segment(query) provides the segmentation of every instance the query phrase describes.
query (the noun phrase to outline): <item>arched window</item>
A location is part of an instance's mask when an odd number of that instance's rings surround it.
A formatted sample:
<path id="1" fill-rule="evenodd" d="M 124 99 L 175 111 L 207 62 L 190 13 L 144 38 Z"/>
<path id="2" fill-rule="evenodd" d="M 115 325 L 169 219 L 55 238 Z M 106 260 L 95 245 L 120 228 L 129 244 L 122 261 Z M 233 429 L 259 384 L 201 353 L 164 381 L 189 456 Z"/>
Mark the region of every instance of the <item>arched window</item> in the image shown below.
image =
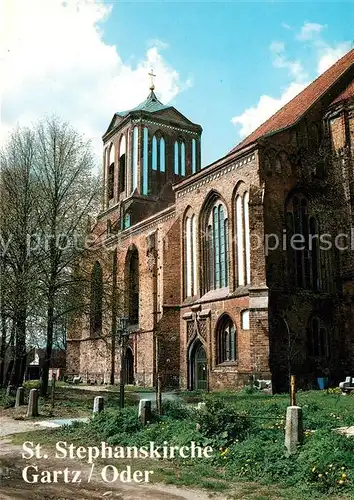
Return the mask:
<path id="1" fill-rule="evenodd" d="M 236 361 L 237 357 L 236 334 L 236 330 L 235 326 L 233 322 L 229 316 L 225 315 L 222 318 L 217 328 L 216 335 L 217 346 L 216 353 L 217 354 L 216 359 L 217 365 L 225 362 L 232 362 Z"/>
<path id="2" fill-rule="evenodd" d="M 179 140 L 174 142 L 174 171 L 175 175 L 185 176 L 186 155 L 185 152 L 185 144 L 183 140 Z"/>
<path id="3" fill-rule="evenodd" d="M 178 141 L 175 141 L 174 146 L 174 171 L 175 175 L 179 175 L 179 145 Z"/>
<path id="4" fill-rule="evenodd" d="M 131 325 L 139 324 L 139 257 L 138 250 L 134 248 L 129 251 L 127 258 L 127 281 L 126 281 L 128 292 L 127 301 L 129 321 Z"/>
<path id="5" fill-rule="evenodd" d="M 114 198 L 114 167 L 115 149 L 113 144 L 111 144 L 109 149 L 108 164 L 108 168 L 107 191 L 107 195 L 108 201 Z"/>
<path id="6" fill-rule="evenodd" d="M 249 215 L 249 194 L 247 191 L 244 195 L 243 202 L 244 226 L 245 251 L 246 271 L 246 284 L 251 284 L 251 276 L 250 253 L 250 238 Z"/>
<path id="7" fill-rule="evenodd" d="M 158 157 L 157 152 L 157 140 L 155 135 L 154 134 L 152 141 L 152 168 L 153 170 L 157 170 Z"/>
<path id="8" fill-rule="evenodd" d="M 249 214 L 249 194 L 242 186 L 238 188 L 238 193 L 236 197 L 235 203 L 236 239 L 236 260 L 237 270 L 236 274 L 237 278 L 237 286 L 249 285 L 251 282 L 251 266 L 250 237 Z"/>
<path id="9" fill-rule="evenodd" d="M 100 264 L 97 260 L 94 265 L 91 274 L 91 289 L 90 312 L 90 336 L 96 336 L 100 334 L 102 329 L 102 316 L 103 294 L 103 278 L 102 269 Z"/>
<path id="10" fill-rule="evenodd" d="M 192 172 L 193 174 L 196 173 L 197 168 L 196 159 L 196 139 L 193 138 L 192 141 L 192 153 L 191 151 L 192 157 Z"/>
<path id="11" fill-rule="evenodd" d="M 229 260 L 228 237 L 228 222 L 226 209 L 220 200 L 213 205 L 209 211 L 209 215 L 206 221 L 205 240 L 206 251 L 205 268 L 205 285 L 208 290 L 220 288 L 228 286 L 228 264 Z"/>
<path id="12" fill-rule="evenodd" d="M 180 171 L 181 176 L 185 176 L 185 164 L 186 160 L 185 155 L 185 144 L 183 141 L 180 143 L 181 157 L 181 173 Z"/>
<path id="13" fill-rule="evenodd" d="M 160 144 L 160 164 L 159 168 L 161 172 L 165 172 L 165 141 L 163 137 L 161 137 L 159 142 Z"/>
<path id="14" fill-rule="evenodd" d="M 237 255 L 237 268 L 238 286 L 243 286 L 245 283 L 244 256 L 244 228 L 243 219 L 242 204 L 242 200 L 241 196 L 237 196 L 236 201 L 236 233 Z"/>
<path id="15" fill-rule="evenodd" d="M 197 255 L 196 245 L 197 241 L 196 228 L 196 218 L 194 214 L 192 215 L 188 215 L 185 220 L 185 231 L 184 235 L 185 247 L 185 293 L 186 297 L 194 296 L 197 292 L 197 271 L 196 267 Z"/>
<path id="16" fill-rule="evenodd" d="M 149 140 L 147 127 L 144 127 L 143 132 L 143 179 L 142 194 L 147 196 L 148 192 L 148 176 L 149 160 L 148 156 L 149 154 L 149 146 L 148 142 Z"/>
<path id="17" fill-rule="evenodd" d="M 109 151 L 109 164 L 110 164 L 114 163 L 115 159 L 115 148 L 113 142 L 110 146 Z"/>
<path id="18" fill-rule="evenodd" d="M 321 358 L 325 359 L 329 357 L 329 343 L 327 329 L 326 325 L 323 324 L 318 317 L 313 317 L 309 323 L 308 334 L 308 350 L 309 356 L 314 357 Z"/>
<path id="19" fill-rule="evenodd" d="M 291 281 L 301 288 L 318 290 L 320 286 L 320 275 L 319 234 L 318 223 L 315 217 L 309 215 L 309 204 L 307 199 L 300 192 L 289 200 L 286 209 L 286 217 L 287 243 L 288 249 L 287 253 L 289 274 Z"/>
<path id="20" fill-rule="evenodd" d="M 125 135 L 123 135 L 120 142 L 119 155 L 119 178 L 118 185 L 119 193 L 124 192 L 126 188 L 126 139 Z"/>
<path id="21" fill-rule="evenodd" d="M 136 125 L 133 130 L 132 147 L 132 184 L 131 182 L 132 188 L 132 192 L 137 188 L 138 184 L 138 128 Z"/>

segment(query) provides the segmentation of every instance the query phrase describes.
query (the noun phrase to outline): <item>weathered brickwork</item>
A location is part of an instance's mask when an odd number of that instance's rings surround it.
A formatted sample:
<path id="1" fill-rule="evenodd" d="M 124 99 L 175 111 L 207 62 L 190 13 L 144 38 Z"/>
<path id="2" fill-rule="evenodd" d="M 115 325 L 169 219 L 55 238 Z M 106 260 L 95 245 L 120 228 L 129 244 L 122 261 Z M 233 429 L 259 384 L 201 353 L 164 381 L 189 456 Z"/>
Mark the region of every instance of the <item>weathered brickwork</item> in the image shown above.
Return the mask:
<path id="1" fill-rule="evenodd" d="M 96 260 L 102 265 L 104 297 L 108 297 L 102 311 L 102 327 L 96 339 L 92 334 L 92 321 L 99 312 L 90 306 L 74 320 L 68 342 L 68 371 L 99 382 L 108 382 L 112 377 L 112 318 L 132 315 L 132 305 L 138 299 L 138 319 L 130 335 L 134 383 L 146 386 L 154 385 L 160 374 L 164 386 L 211 390 L 234 389 L 248 383 L 251 377 L 272 379 L 274 390 L 288 390 L 289 373 L 296 374 L 299 386 L 314 386 L 317 376 L 327 376 L 335 383 L 354 367 L 354 258 L 353 206 L 354 200 L 353 148 L 354 138 L 354 54 L 353 50 L 226 156 L 203 169 L 200 164 L 200 126 L 192 123 L 172 107 L 163 106 L 152 92 L 146 102 L 130 112 L 115 115 L 104 137 L 103 199 L 101 212 L 91 230 L 94 243 L 84 266 L 89 272 Z M 156 148 L 153 137 L 165 140 L 165 164 L 161 172 Z M 112 174 L 110 150 L 114 146 L 114 197 L 107 199 L 109 179 Z M 133 172 L 133 127 L 138 127 L 137 174 Z M 120 370 L 119 341 L 116 337 L 113 378 L 118 381 Z M 295 234 L 306 235 L 303 250 L 294 250 L 289 243 Z M 333 241 L 339 233 L 350 234 L 353 241 L 345 249 L 346 237 Z M 320 236 L 326 234 L 333 244 L 320 246 Z M 143 191 L 147 168 L 149 193 Z M 125 141 L 125 161 L 121 154 L 122 136 Z M 144 143 L 144 128 L 148 128 L 148 144 Z M 131 190 L 134 174 L 137 178 L 136 190 Z M 124 191 L 119 183 L 125 178 Z"/>

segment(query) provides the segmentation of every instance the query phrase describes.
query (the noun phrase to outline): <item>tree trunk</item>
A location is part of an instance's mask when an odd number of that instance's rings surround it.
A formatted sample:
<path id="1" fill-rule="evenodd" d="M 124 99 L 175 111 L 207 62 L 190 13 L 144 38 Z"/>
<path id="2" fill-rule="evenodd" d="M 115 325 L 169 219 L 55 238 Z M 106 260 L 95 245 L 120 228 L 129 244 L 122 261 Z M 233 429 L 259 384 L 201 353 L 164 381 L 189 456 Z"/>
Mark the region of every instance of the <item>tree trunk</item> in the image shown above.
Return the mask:
<path id="1" fill-rule="evenodd" d="M 12 385 L 17 388 L 22 385 L 24 374 L 25 369 L 26 349 L 26 327 L 27 309 L 25 301 L 23 297 L 19 300 L 17 313 L 15 319 L 15 344 L 14 349 L 15 353 L 14 358 L 14 362 L 10 379 Z"/>
<path id="2" fill-rule="evenodd" d="M 49 378 L 49 372 L 52 355 L 53 344 L 54 322 L 54 307 L 55 293 L 53 288 L 51 285 L 49 292 L 48 300 L 47 317 L 47 331 L 46 348 L 45 357 L 42 369 L 41 385 L 40 390 L 41 396 L 44 397 L 47 395 Z"/>
<path id="3" fill-rule="evenodd" d="M 4 385 L 5 366 L 6 346 L 7 338 L 6 319 L 5 315 L 2 311 L 1 318 L 1 335 L 0 356 L 0 387 L 1 389 Z"/>

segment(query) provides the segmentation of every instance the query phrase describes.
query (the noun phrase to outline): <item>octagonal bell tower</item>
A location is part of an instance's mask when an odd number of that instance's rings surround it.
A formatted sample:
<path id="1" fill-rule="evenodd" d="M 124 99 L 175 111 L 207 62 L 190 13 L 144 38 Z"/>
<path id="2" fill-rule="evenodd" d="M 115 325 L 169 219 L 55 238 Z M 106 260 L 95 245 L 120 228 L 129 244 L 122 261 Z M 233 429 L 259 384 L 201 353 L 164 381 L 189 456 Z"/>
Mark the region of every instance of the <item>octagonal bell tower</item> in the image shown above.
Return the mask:
<path id="1" fill-rule="evenodd" d="M 193 123 L 172 106 L 165 105 L 156 97 L 154 83 L 151 82 L 149 96 L 140 104 L 131 110 L 115 113 L 107 130 L 103 137 L 103 187 L 102 212 L 116 208 L 119 212 L 119 229 L 121 230 L 131 226 L 174 203 L 175 199 L 172 185 L 182 179 L 199 171 L 201 167 L 200 154 L 202 129 L 200 125 Z"/>

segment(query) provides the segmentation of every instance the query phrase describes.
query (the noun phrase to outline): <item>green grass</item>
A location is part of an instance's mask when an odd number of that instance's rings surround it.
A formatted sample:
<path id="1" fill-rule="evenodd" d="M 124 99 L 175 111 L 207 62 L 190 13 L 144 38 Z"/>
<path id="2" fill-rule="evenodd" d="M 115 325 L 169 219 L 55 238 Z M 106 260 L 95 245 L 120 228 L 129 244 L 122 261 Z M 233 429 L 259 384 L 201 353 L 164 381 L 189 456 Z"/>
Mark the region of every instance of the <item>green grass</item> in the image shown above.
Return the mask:
<path id="1" fill-rule="evenodd" d="M 213 459 L 198 461 L 177 459 L 177 460 L 144 462 L 144 468 L 151 468 L 155 471 L 151 481 L 202 488 L 215 493 L 221 492 L 235 499 L 258 500 L 308 500 L 324 498 L 334 500 L 354 498 L 354 439 L 339 435 L 332 430 L 337 427 L 354 425 L 354 395 L 346 396 L 319 391 L 299 392 L 297 396 L 297 404 L 303 408 L 305 440 L 303 445 L 294 456 L 287 458 L 284 453 L 284 423 L 286 408 L 289 404 L 289 395 L 268 395 L 264 393 L 244 390 L 238 392 L 181 394 L 182 399 L 207 402 L 206 414 L 197 413 L 193 405 L 180 403 L 165 403 L 165 414 L 163 420 L 156 415 L 150 425 L 142 427 L 137 419 L 137 407 L 128 407 L 122 413 L 117 408 L 117 396 L 113 393 L 106 393 L 107 401 L 106 410 L 87 424 L 77 424 L 54 430 L 36 431 L 36 439 L 50 447 L 60 440 L 80 445 L 94 445 L 103 440 L 112 445 L 131 446 L 141 446 L 151 441 L 182 446 L 194 441 L 204 445 L 210 444 L 215 451 Z M 66 405 L 85 405 L 89 399 L 92 403 L 95 393 L 78 390 L 67 391 L 63 387 L 63 395 L 67 397 Z M 14 437 L 14 442 L 21 443 L 25 440 L 34 440 L 34 434 L 28 434 Z M 134 465 L 138 470 L 140 465 L 138 459 Z M 136 405 L 137 399 L 133 396 L 132 404 Z M 195 428 L 198 421 L 200 429 Z"/>
<path id="2" fill-rule="evenodd" d="M 100 391 L 99 385 L 94 391 L 74 388 L 73 386 L 67 386 L 63 384 L 57 384 L 55 390 L 54 408 L 52 408 L 52 401 L 49 390 L 47 398 L 39 397 L 39 408 L 40 418 L 57 417 L 83 417 L 92 414 L 94 397 L 99 395 L 104 398 L 105 408 L 119 408 L 119 392 L 115 391 Z M 18 409 L 14 409 L 15 398 L 12 396 L 6 396 L 5 390 L 0 390 L 0 407 L 6 409 L 10 416 L 17 418 L 22 418 L 26 413 L 27 407 L 23 406 Z M 134 392 L 130 391 L 125 391 L 125 406 L 137 405 L 138 399 Z M 32 388 L 37 388 L 36 380 L 25 384 L 25 403 L 27 404 L 29 392 Z"/>

